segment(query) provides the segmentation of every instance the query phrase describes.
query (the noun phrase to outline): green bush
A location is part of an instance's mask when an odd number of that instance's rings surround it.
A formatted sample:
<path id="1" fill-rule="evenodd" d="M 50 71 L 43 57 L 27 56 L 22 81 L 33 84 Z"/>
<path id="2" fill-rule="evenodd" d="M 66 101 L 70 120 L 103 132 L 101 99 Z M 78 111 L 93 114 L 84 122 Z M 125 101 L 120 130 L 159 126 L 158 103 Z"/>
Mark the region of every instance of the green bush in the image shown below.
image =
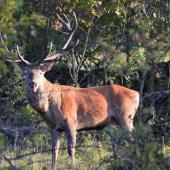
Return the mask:
<path id="1" fill-rule="evenodd" d="M 125 169 L 127 170 L 138 169 L 142 170 L 146 169 L 153 170 L 157 169 L 166 170 L 170 167 L 170 157 L 169 155 L 165 156 L 162 151 L 163 147 L 163 146 L 156 142 L 155 138 L 153 136 L 150 128 L 148 127 L 141 127 L 140 133 L 138 137 L 135 131 L 131 133 L 130 133 L 126 131 L 122 131 L 116 136 L 107 129 L 105 130 L 111 138 L 114 146 L 114 155 L 111 160 L 106 161 L 109 162 L 108 169 L 112 169 L 121 170 Z"/>

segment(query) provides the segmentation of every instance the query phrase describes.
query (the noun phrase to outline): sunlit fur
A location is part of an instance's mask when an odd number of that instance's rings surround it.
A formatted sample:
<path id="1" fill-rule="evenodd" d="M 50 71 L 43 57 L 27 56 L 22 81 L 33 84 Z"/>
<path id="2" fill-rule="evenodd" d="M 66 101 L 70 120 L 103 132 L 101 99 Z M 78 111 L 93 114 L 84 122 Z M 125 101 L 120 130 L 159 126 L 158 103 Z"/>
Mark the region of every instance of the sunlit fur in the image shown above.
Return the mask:
<path id="1" fill-rule="evenodd" d="M 52 138 L 53 160 L 53 165 L 55 165 L 57 158 L 61 135 L 61 133 L 65 131 L 68 143 L 68 152 L 74 161 L 74 157 L 76 138 L 76 130 L 101 129 L 107 126 L 113 126 L 116 124 L 122 127 L 127 127 L 130 131 L 133 130 L 133 119 L 139 104 L 139 93 L 135 91 L 129 89 L 118 85 L 113 85 L 96 87 L 86 88 L 76 88 L 69 86 L 58 85 L 54 85 L 44 78 L 44 73 L 52 68 L 52 63 L 48 63 L 43 66 L 34 66 L 36 65 L 27 66 L 25 70 L 25 84 L 27 96 L 31 106 L 37 111 L 38 111 L 51 130 Z M 37 83 L 36 89 L 31 89 L 28 83 L 32 81 Z"/>

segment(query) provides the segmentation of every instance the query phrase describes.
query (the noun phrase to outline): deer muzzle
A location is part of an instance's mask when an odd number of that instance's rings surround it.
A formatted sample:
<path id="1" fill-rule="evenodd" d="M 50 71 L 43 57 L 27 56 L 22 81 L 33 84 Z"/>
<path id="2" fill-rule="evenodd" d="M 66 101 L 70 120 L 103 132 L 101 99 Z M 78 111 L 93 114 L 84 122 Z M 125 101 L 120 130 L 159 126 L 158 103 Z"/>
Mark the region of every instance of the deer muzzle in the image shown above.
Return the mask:
<path id="1" fill-rule="evenodd" d="M 32 90 L 33 89 L 37 86 L 37 83 L 35 82 L 29 82 L 29 86 Z"/>

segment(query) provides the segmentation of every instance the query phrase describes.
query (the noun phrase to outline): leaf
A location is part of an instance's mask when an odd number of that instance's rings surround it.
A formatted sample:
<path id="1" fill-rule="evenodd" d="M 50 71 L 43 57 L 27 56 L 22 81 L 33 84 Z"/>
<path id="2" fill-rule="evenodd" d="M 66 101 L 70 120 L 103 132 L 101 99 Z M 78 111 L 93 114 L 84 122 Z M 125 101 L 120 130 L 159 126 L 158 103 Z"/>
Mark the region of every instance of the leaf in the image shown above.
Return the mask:
<path id="1" fill-rule="evenodd" d="M 156 13 L 153 13 L 153 17 L 156 18 Z"/>
<path id="2" fill-rule="evenodd" d="M 100 84 L 100 86 L 103 86 L 103 81 L 101 81 Z"/>
<path id="3" fill-rule="evenodd" d="M 31 35 L 36 36 L 36 32 L 38 31 L 34 30 L 31 30 Z"/>

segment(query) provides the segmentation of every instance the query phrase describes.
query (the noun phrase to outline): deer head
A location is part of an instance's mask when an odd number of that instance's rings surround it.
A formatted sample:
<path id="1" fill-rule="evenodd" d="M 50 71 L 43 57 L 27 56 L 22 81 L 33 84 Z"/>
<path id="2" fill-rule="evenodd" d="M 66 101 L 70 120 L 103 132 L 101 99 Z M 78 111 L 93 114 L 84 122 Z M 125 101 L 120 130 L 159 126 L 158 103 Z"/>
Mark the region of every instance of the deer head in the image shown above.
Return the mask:
<path id="1" fill-rule="evenodd" d="M 67 47 L 74 33 L 77 28 L 77 19 L 75 13 L 73 12 L 75 23 L 72 29 L 70 27 L 70 23 L 66 15 L 64 14 L 63 14 L 67 22 L 63 21 L 59 15 L 57 13 L 57 15 L 60 20 L 66 27 L 68 31 L 68 36 L 65 42 L 59 51 L 53 55 L 47 58 L 47 57 L 50 53 L 52 48 L 52 43 L 51 43 L 49 51 L 42 57 L 37 61 L 35 63 L 31 63 L 24 59 L 22 55 L 21 55 L 19 51 L 19 47 L 17 45 L 17 52 L 19 59 L 20 60 L 10 60 L 6 58 L 7 61 L 19 63 L 23 63 L 25 67 L 22 67 L 24 71 L 25 77 L 26 90 L 27 89 L 31 90 L 31 91 L 35 93 L 42 83 L 43 85 L 44 77 L 44 73 L 48 71 L 52 68 L 53 62 L 54 61 L 58 58 L 59 55 L 65 52 L 74 47 L 78 44 L 79 40 L 78 40 L 72 45 L 68 47 Z M 9 54 L 10 52 L 7 47 L 6 47 L 1 35 L 1 31 L 0 33 L 0 38 L 2 42 L 4 44 L 4 48 Z"/>

